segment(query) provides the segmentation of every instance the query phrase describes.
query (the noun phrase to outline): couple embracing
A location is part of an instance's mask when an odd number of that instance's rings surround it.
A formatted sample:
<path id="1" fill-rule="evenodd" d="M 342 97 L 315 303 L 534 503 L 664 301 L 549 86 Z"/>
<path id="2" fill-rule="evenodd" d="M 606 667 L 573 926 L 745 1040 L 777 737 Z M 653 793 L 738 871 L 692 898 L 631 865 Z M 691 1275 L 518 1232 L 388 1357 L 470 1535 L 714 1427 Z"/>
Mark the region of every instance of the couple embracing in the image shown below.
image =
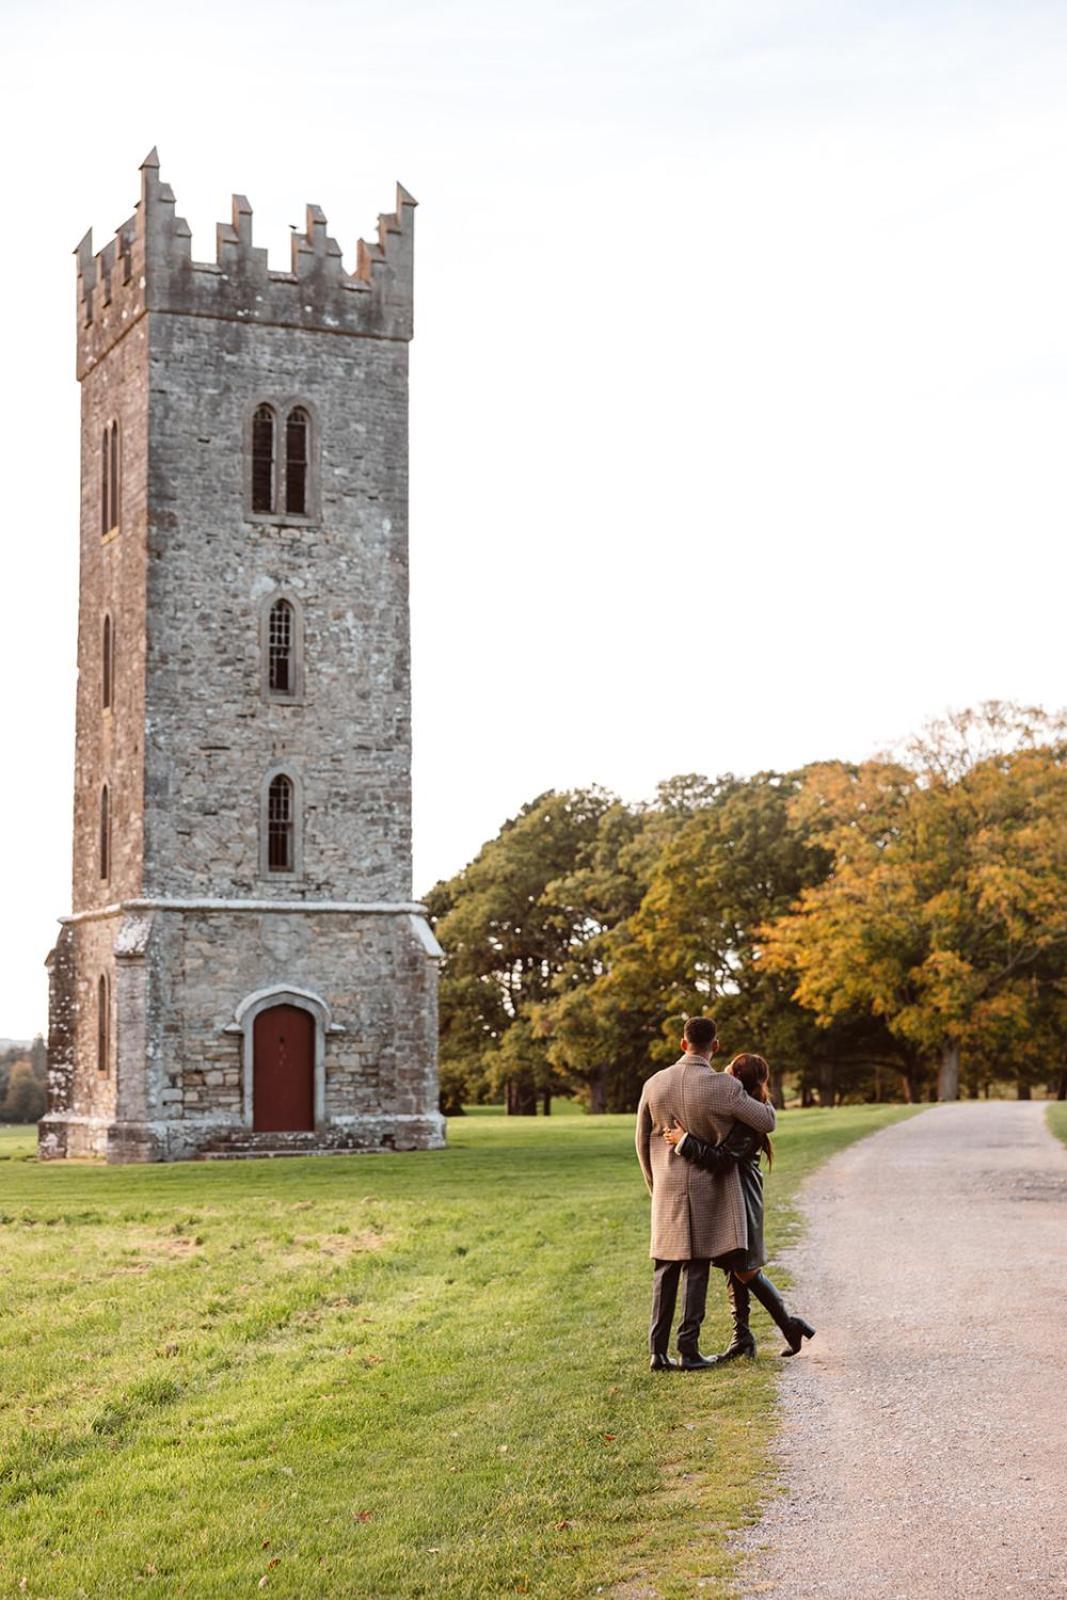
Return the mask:
<path id="1" fill-rule="evenodd" d="M 703 1370 L 743 1356 L 754 1357 L 757 1349 L 749 1325 L 750 1298 L 754 1294 L 780 1328 L 787 1342 L 782 1355 L 795 1355 L 815 1330 L 804 1320 L 789 1314 L 778 1291 L 761 1269 L 764 1263 L 761 1155 L 771 1161 L 776 1114 L 769 1098 L 769 1069 L 763 1057 L 745 1053 L 734 1058 L 723 1073 L 712 1066 L 718 1045 L 714 1020 L 700 1016 L 685 1023 L 681 1060 L 647 1079 L 638 1111 L 636 1141 L 638 1157 L 652 1200 L 653 1303 L 650 1330 L 651 1370 Z M 699 1339 L 712 1265 L 725 1272 L 734 1330 L 731 1345 L 720 1355 L 708 1358 L 699 1353 Z M 677 1333 L 677 1363 L 668 1354 L 678 1288 L 684 1274 L 683 1314 Z"/>

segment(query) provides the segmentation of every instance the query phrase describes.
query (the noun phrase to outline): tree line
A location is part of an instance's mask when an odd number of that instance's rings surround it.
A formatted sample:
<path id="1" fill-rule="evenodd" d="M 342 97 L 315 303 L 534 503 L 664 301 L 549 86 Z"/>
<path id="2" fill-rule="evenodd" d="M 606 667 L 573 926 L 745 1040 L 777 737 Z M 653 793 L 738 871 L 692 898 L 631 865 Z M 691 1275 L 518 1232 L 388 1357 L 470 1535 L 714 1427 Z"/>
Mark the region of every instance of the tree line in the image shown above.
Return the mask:
<path id="1" fill-rule="evenodd" d="M 459 874 L 436 885 L 426 900 L 445 954 L 440 989 L 442 1107 L 453 1115 L 467 1102 L 503 1100 L 510 1114 L 532 1114 L 555 1095 L 581 1096 L 591 1112 L 632 1110 L 647 1073 L 674 1058 L 684 1017 L 712 1011 L 727 1053 L 755 1049 L 770 1060 L 778 1104 L 933 1098 L 1038 1092 L 1067 1097 L 1067 720 L 1043 711 L 993 702 L 934 723 L 900 750 L 858 764 L 833 760 L 749 777 L 681 775 L 661 784 L 651 803 L 629 804 L 600 788 L 544 793 L 522 808 Z"/>
<path id="2" fill-rule="evenodd" d="M 0 1123 L 35 1123 L 46 1111 L 47 1051 L 43 1038 L 39 1036 L 28 1046 L 14 1046 L 0 1053 Z"/>

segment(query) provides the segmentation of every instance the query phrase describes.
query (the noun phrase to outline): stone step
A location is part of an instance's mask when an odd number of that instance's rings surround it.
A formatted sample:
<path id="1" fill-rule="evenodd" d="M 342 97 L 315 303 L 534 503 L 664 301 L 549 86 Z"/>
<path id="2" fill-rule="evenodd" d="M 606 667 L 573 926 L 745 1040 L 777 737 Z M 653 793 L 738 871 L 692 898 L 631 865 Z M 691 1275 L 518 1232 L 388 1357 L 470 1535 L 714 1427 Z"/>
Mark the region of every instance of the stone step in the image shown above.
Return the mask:
<path id="1" fill-rule="evenodd" d="M 193 1159 L 208 1161 L 296 1157 L 315 1155 L 331 1156 L 342 1155 L 352 1155 L 373 1153 L 365 1150 L 331 1147 L 318 1145 L 311 1147 L 289 1148 L 265 1147 L 230 1147 L 222 1149 L 200 1151 Z"/>
<path id="2" fill-rule="evenodd" d="M 368 1153 L 367 1146 L 362 1149 L 325 1141 L 312 1132 L 280 1133 L 276 1134 L 236 1131 L 218 1135 L 199 1151 L 195 1159 L 204 1160 L 216 1160 Z"/>

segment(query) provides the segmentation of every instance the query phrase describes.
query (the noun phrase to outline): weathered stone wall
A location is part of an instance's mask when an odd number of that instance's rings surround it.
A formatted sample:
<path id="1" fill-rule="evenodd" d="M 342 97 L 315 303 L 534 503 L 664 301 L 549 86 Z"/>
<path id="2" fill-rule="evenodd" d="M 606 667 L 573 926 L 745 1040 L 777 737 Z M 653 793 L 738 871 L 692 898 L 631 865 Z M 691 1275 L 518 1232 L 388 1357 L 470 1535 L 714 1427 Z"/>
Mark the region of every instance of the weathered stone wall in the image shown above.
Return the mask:
<path id="1" fill-rule="evenodd" d="M 106 1155 L 109 1129 L 116 1117 L 119 1052 L 116 1012 L 114 941 L 122 917 L 118 913 L 64 925 L 52 958 L 49 1042 L 49 1111 L 40 1126 L 39 1144 L 42 1157 Z M 108 981 L 108 1045 L 105 1070 L 101 1070 L 98 1028 L 99 977 L 104 974 Z M 71 1064 L 69 1072 L 64 1071 L 65 1059 Z"/>
<path id="2" fill-rule="evenodd" d="M 437 1111 L 435 973 L 408 915 L 309 911 L 287 913 L 155 911 L 148 958 L 151 990 L 148 1056 L 153 1065 L 154 1098 L 148 1116 L 240 1124 L 252 1119 L 242 1091 L 242 1035 L 234 1030 L 236 1010 L 247 997 L 278 985 L 312 992 L 328 1006 L 334 1029 L 326 1034 L 325 1109 L 329 1122 L 361 1122 L 376 1118 L 434 1118 Z"/>
<path id="3" fill-rule="evenodd" d="M 144 691 L 148 426 L 148 326 L 142 320 L 84 380 L 81 393 L 81 530 L 73 874 L 73 908 L 76 912 L 140 894 L 142 882 L 145 698 Z M 104 535 L 101 530 L 101 439 L 105 426 L 115 418 L 119 422 L 122 490 L 118 526 Z M 105 781 L 110 789 L 112 861 L 108 881 L 101 881 L 99 857 L 100 789 Z M 110 612 L 115 630 L 113 704 L 109 711 L 102 708 L 103 619 Z"/>
<path id="4" fill-rule="evenodd" d="M 401 343 L 150 313 L 151 505 L 147 679 L 146 894 L 261 895 L 366 900 L 410 898 L 410 765 L 406 443 L 407 347 Z M 255 404 L 282 394 L 312 411 L 321 480 L 321 517 L 311 520 L 253 518 L 246 502 L 246 434 Z M 269 768 L 284 762 L 302 788 L 303 874 L 267 874 L 262 870 L 261 797 Z M 303 695 L 294 703 L 267 699 L 263 689 L 264 607 L 282 589 L 302 606 L 304 643 Z"/>
<path id="5" fill-rule="evenodd" d="M 61 927 L 56 943 L 47 960 L 49 987 L 48 1074 L 47 1090 L 48 1111 L 40 1126 L 39 1142 L 41 1158 L 52 1159 L 67 1156 L 69 1139 L 65 1120 L 71 1109 L 74 1091 L 76 1006 L 73 928 L 69 924 Z"/>
<path id="6" fill-rule="evenodd" d="M 72 893 L 73 913 L 89 912 L 140 895 L 143 881 L 148 389 L 148 323 L 141 321 L 111 347 L 82 382 L 80 564 Z M 117 977 L 113 949 L 118 913 L 66 925 L 56 948 L 50 998 L 50 1110 L 41 1131 L 41 1154 L 105 1154 L 108 1128 L 116 1116 L 117 1052 Z M 116 525 L 105 531 L 102 525 L 101 441 L 106 425 L 118 421 L 121 494 Z M 98 997 L 100 976 L 107 979 L 110 1010 L 108 1072 L 98 1068 Z M 103 624 L 109 614 L 114 633 L 111 707 L 103 706 Z M 109 794 L 109 875 L 101 877 L 101 789 L 106 782 Z M 66 1089 L 60 1090 L 60 1071 L 66 1072 Z"/>

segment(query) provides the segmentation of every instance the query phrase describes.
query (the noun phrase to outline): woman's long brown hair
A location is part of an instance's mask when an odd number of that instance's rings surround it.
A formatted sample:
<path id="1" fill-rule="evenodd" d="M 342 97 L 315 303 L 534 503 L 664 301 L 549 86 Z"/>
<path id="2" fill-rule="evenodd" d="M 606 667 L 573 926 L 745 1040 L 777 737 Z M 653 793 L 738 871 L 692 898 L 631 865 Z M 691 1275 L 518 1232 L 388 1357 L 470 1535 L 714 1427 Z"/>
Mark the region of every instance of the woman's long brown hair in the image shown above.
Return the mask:
<path id="1" fill-rule="evenodd" d="M 756 1099 L 767 1103 L 770 1099 L 769 1087 L 770 1071 L 768 1063 L 762 1056 L 752 1053 L 741 1053 L 731 1060 L 726 1070 L 738 1079 L 747 1093 Z M 768 1166 L 773 1165 L 773 1145 L 769 1135 L 763 1134 L 760 1141 L 760 1146 L 768 1161 Z"/>

